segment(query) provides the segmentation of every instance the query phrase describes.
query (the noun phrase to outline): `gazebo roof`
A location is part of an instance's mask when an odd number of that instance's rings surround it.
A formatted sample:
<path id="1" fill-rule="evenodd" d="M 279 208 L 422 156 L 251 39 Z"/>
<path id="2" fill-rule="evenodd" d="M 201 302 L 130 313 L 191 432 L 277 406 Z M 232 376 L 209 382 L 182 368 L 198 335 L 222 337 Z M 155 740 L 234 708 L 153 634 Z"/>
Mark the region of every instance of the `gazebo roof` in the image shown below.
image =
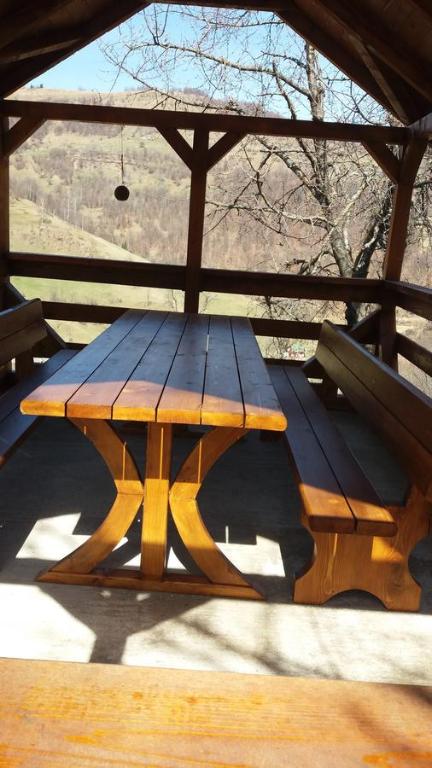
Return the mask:
<path id="1" fill-rule="evenodd" d="M 429 0 L 357 0 L 356 4 L 343 0 L 298 0 L 269 2 L 249 0 L 232 2 L 195 0 L 189 4 L 225 7 L 244 7 L 275 12 L 367 92 L 405 124 L 412 122 L 432 111 L 432 7 Z M 1 95 L 6 96 L 146 6 L 143 0 L 41 0 L 24 0 L 18 4 L 13 0 L 0 0 L 0 63 Z"/>

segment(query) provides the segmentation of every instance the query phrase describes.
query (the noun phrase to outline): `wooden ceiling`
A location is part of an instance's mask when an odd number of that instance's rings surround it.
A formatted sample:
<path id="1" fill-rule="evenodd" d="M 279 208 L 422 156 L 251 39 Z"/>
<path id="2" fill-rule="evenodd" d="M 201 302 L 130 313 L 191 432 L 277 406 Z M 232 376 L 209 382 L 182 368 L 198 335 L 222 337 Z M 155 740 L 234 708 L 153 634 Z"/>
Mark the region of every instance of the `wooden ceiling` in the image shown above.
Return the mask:
<path id="1" fill-rule="evenodd" d="M 233 0 L 229 3 L 222 0 L 195 0 L 189 4 L 219 7 L 242 7 L 273 11 L 310 42 L 352 79 L 406 125 L 432 112 L 432 0 L 303 0 Z M 142 0 L 65 0 L 0 0 L 0 69 L 1 95 L 6 96 L 146 6 Z"/>

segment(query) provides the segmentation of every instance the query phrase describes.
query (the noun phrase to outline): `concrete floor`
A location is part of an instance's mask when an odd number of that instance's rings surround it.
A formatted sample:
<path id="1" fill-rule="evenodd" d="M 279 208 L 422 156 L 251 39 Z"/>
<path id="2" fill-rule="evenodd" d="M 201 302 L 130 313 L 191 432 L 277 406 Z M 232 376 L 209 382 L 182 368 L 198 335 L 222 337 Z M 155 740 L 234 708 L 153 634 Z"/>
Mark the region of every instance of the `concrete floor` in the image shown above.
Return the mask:
<path id="1" fill-rule="evenodd" d="M 323 607 L 293 605 L 291 598 L 293 576 L 309 559 L 312 547 L 310 538 L 299 522 L 299 501 L 282 442 L 263 442 L 253 433 L 231 449 L 209 475 L 200 497 L 202 514 L 215 539 L 236 565 L 268 596 L 266 603 L 34 583 L 34 576 L 45 566 L 70 552 L 93 531 L 109 506 L 114 493 L 106 468 L 90 444 L 71 426 L 59 419 L 45 420 L 0 472 L 0 656 L 116 663 L 135 665 L 293 675 L 407 683 L 432 683 L 432 538 L 420 543 L 413 554 L 410 568 L 424 589 L 420 614 L 391 613 L 367 593 L 351 592 L 336 597 Z M 339 427 L 386 502 L 395 503 L 404 491 L 404 476 L 373 435 L 363 429 L 352 415 L 342 412 L 334 415 Z M 139 522 L 113 556 L 115 562 L 136 562 L 139 544 Z M 190 451 L 196 434 L 176 438 L 175 464 Z M 140 466 L 144 459 L 144 436 L 130 433 L 130 444 Z M 182 549 L 172 530 L 171 564 L 186 562 Z"/>

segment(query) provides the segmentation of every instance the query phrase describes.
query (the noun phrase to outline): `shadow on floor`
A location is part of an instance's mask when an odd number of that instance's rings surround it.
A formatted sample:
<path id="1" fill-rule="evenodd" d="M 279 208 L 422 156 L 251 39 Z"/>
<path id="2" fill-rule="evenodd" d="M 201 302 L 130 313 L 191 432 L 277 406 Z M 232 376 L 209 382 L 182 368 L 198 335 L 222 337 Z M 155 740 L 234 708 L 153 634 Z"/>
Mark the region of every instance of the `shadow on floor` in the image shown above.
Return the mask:
<path id="1" fill-rule="evenodd" d="M 64 554 L 71 550 L 71 534 L 77 537 L 77 543 L 94 531 L 103 518 L 114 497 L 111 479 L 99 455 L 77 431 L 65 422 L 52 419 L 44 422 L 0 473 L 0 583 L 31 584 L 37 573 L 50 565 L 42 528 L 38 537 L 34 536 L 35 526 L 54 524 L 63 517 L 68 523 L 56 533 L 56 542 L 65 548 Z M 200 504 L 205 522 L 215 540 L 228 550 L 230 558 L 266 597 L 269 604 L 291 604 L 293 576 L 310 560 L 313 542 L 299 522 L 300 502 L 281 442 L 263 442 L 252 432 L 221 458 L 208 477 L 200 495 Z M 115 591 L 85 587 L 75 588 L 58 585 L 39 584 L 38 588 L 60 603 L 65 610 L 91 629 L 95 636 L 91 661 L 120 662 L 129 637 L 174 618 L 180 622 L 191 607 L 204 606 L 210 598 L 154 593 L 149 595 L 122 590 L 118 597 L 112 597 Z M 394 503 L 403 491 L 404 479 L 381 446 L 346 413 L 335 416 L 339 425 L 387 503 Z M 432 613 L 432 556 L 430 540 L 419 543 L 412 557 L 412 573 L 423 586 L 422 613 Z M 378 600 L 364 593 L 348 592 L 334 598 L 319 610 L 333 608 L 378 611 L 384 610 Z M 140 522 L 138 518 L 130 528 L 125 542 L 109 557 L 109 565 L 118 567 L 137 555 L 140 547 Z M 199 435 L 193 432 L 176 439 L 173 471 L 177 469 Z M 170 525 L 170 548 L 183 567 L 196 570 L 174 528 Z M 139 467 L 144 466 L 145 436 L 138 430 L 128 435 L 128 441 Z M 271 673 L 286 672 L 270 654 L 262 661 Z M 202 624 L 193 630 L 205 638 L 207 628 Z M 116 633 L 109 632 L 109 625 L 116 624 Z M 18 557 L 24 546 L 26 555 Z M 191 630 L 186 621 L 185 632 Z M 292 674 L 302 674 L 300 668 Z"/>

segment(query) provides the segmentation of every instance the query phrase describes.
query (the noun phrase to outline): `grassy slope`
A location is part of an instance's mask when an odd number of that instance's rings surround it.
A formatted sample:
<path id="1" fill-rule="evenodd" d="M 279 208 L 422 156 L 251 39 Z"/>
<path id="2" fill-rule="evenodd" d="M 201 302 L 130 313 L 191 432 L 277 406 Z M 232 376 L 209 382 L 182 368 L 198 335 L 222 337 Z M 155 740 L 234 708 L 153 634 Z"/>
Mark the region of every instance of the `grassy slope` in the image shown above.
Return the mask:
<path id="1" fill-rule="evenodd" d="M 46 214 L 35 204 L 27 200 L 11 199 L 11 250 L 16 251 L 60 254 L 135 261 L 144 260 L 114 244 L 95 236 L 64 221 L 58 217 Z M 83 283 L 55 280 L 15 277 L 13 283 L 27 298 L 38 297 L 47 300 L 132 307 L 144 307 L 154 309 L 182 309 L 182 292 L 176 291 L 105 284 Z M 223 314 L 247 314 L 253 304 L 246 296 L 214 296 L 206 305 L 205 310 Z M 54 322 L 56 329 L 67 340 L 87 342 L 100 332 L 101 327 L 93 324 Z"/>

